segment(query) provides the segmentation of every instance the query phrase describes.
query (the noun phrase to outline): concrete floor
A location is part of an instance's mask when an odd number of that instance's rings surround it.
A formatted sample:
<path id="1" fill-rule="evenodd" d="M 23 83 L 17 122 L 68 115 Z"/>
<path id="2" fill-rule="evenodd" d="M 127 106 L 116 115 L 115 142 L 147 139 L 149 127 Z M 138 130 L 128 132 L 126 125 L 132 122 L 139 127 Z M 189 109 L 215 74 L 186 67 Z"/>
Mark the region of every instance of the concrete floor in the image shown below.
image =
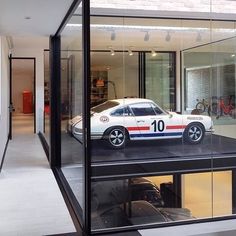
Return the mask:
<path id="1" fill-rule="evenodd" d="M 75 232 L 74 226 L 64 201 L 49 165 L 46 157 L 37 135 L 33 133 L 33 121 L 32 116 L 25 116 L 19 115 L 14 117 L 13 128 L 13 140 L 9 143 L 2 172 L 0 174 L 0 235 L 9 236 L 29 236 L 57 234 L 62 233 Z"/>

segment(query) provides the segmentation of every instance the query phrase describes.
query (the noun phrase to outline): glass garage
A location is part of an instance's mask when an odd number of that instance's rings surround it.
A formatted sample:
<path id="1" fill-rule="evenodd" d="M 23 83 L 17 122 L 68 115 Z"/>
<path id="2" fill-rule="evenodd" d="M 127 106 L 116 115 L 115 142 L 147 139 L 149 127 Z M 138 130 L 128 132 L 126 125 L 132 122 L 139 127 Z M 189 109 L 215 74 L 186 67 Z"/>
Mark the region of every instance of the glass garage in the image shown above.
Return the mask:
<path id="1" fill-rule="evenodd" d="M 227 14 L 236 14 L 226 7 L 219 13 L 217 1 L 204 1 L 198 6 L 194 3 L 184 4 L 182 9 L 179 5 L 172 4 L 173 9 L 167 14 L 168 6 L 163 3 L 150 1 L 149 5 L 141 6 L 139 1 L 113 1 L 108 4 L 92 1 L 77 1 L 69 18 L 55 36 L 51 37 L 51 76 L 51 98 L 57 102 L 51 102 L 51 144 L 56 143 L 56 148 L 51 150 L 51 164 L 63 187 L 65 195 L 73 211 L 74 216 L 86 232 L 93 234 L 163 226 L 232 217 L 235 213 L 236 109 L 235 103 L 236 85 L 235 81 L 236 37 L 235 23 Z"/>

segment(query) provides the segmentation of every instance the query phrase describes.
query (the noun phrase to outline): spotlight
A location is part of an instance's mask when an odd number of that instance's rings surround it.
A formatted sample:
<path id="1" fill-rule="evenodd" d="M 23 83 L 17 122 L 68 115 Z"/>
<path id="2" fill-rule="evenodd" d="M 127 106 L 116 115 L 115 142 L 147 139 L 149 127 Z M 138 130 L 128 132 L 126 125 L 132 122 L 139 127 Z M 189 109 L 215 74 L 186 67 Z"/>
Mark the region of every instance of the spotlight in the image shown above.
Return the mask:
<path id="1" fill-rule="evenodd" d="M 201 42 L 202 41 L 202 37 L 199 31 L 196 38 L 196 42 Z"/>
<path id="2" fill-rule="evenodd" d="M 116 34 L 114 30 L 111 31 L 111 37 L 110 38 L 113 42 L 116 38 Z"/>
<path id="3" fill-rule="evenodd" d="M 157 54 L 155 50 L 153 48 L 151 52 L 152 57 L 155 57 Z"/>
<path id="4" fill-rule="evenodd" d="M 166 37 L 165 36 L 165 41 L 169 42 L 171 40 L 171 36 L 169 31 L 168 30 Z"/>
<path id="5" fill-rule="evenodd" d="M 232 54 L 231 56 L 232 58 L 235 57 L 235 54 Z"/>
<path id="6" fill-rule="evenodd" d="M 149 33 L 148 32 L 147 30 L 144 36 L 144 41 L 149 41 L 150 37 Z"/>
<path id="7" fill-rule="evenodd" d="M 128 52 L 129 56 L 132 56 L 133 55 L 132 48 L 129 48 Z"/>
<path id="8" fill-rule="evenodd" d="M 111 53 L 110 55 L 113 56 L 115 55 L 115 52 L 112 48 L 110 49 Z"/>

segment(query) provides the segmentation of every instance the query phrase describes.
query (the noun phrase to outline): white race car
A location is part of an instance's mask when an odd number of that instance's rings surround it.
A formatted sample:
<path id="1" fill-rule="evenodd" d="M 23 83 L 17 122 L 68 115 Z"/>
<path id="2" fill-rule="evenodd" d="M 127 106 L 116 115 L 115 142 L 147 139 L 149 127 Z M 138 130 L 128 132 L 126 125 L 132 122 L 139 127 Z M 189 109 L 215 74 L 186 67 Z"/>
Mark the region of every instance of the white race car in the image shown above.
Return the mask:
<path id="1" fill-rule="evenodd" d="M 126 144 L 128 140 L 146 140 L 167 139 L 182 138 L 187 142 L 191 144 L 199 144 L 203 139 L 206 132 L 213 132 L 213 124 L 210 117 L 201 115 L 181 115 L 174 112 L 168 112 L 162 109 L 151 100 L 147 99 L 133 98 L 127 98 L 123 99 L 109 100 L 91 109 L 91 139 L 105 139 L 112 148 L 123 148 Z M 76 116 L 75 118 L 69 121 L 69 129 L 76 138 L 80 139 L 82 135 L 82 121 L 81 116 Z"/>

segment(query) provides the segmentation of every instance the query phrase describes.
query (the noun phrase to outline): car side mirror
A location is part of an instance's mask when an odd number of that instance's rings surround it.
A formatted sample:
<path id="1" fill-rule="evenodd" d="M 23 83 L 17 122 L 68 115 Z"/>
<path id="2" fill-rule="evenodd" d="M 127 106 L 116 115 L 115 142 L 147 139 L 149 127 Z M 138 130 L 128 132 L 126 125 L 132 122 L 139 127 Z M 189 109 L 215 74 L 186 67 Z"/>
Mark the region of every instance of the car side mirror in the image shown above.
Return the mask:
<path id="1" fill-rule="evenodd" d="M 169 118 L 172 118 L 173 116 L 173 114 L 169 114 Z"/>

